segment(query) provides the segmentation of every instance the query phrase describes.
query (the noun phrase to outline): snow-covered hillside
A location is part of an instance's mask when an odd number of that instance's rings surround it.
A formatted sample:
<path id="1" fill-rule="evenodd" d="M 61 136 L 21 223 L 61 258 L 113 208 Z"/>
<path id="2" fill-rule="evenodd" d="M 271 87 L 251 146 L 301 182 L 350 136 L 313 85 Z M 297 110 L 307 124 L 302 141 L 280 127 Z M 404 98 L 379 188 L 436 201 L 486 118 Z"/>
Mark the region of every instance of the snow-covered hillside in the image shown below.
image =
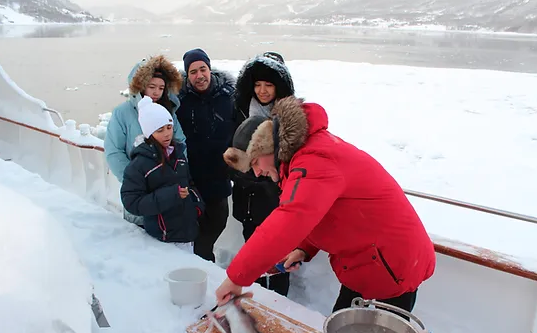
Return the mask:
<path id="1" fill-rule="evenodd" d="M 335 25 L 347 25 L 369 27 L 407 28 L 412 27 L 432 27 L 436 29 L 473 31 L 482 30 L 504 32 L 537 33 L 537 2 L 528 0 L 445 0 L 423 1 L 399 0 L 274 0 L 261 2 L 245 0 L 188 0 L 177 4 L 178 8 L 165 16 L 170 20 L 187 19 L 196 22 L 257 23 Z"/>
<path id="2" fill-rule="evenodd" d="M 170 2 L 159 0 L 150 3 L 132 0 L 129 4 L 116 5 L 110 4 L 100 5 L 86 1 L 89 10 L 85 10 L 68 0 L 0 0 L 0 24 L 26 24 L 36 22 L 124 22 L 183 23 L 187 22 L 202 23 L 302 25 L 321 25 L 390 28 L 448 30 L 527 33 L 537 33 L 537 1 L 523 0 L 441 0 L 426 1 L 396 0 L 277 0 L 261 1 L 239 0 L 185 0 Z M 162 15 L 162 7 L 167 9 Z"/>
<path id="3" fill-rule="evenodd" d="M 103 22 L 103 18 L 95 17 L 88 12 L 84 10 L 79 6 L 67 0 L 0 0 L 0 24 L 24 24 L 47 23 L 68 23 L 91 22 Z"/>
<path id="4" fill-rule="evenodd" d="M 95 15 L 99 16 L 111 22 L 116 23 L 136 23 L 157 22 L 159 19 L 158 15 L 151 12 L 135 6 L 129 5 L 111 5 L 109 6 L 104 6 L 88 7 L 88 11 Z"/>

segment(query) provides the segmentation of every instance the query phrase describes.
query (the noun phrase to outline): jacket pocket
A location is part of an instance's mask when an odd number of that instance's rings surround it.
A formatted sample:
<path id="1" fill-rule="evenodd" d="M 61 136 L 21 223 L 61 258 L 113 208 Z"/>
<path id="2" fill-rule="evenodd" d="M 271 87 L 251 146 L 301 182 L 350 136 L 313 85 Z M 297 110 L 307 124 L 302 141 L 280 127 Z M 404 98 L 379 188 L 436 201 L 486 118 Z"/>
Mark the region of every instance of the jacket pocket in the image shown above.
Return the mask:
<path id="1" fill-rule="evenodd" d="M 374 264 L 378 257 L 378 253 L 375 246 L 372 246 L 360 252 L 355 253 L 346 255 L 337 259 L 337 263 L 339 267 L 342 272 L 349 272 L 360 268 L 367 265 Z"/>
<path id="2" fill-rule="evenodd" d="M 172 242 L 190 242 L 195 240 L 199 233 L 198 212 L 195 205 L 189 197 L 183 199 L 183 204 L 180 210 L 175 210 L 164 216 L 168 228 L 167 235 L 167 241 Z"/>
<path id="3" fill-rule="evenodd" d="M 347 287 L 362 294 L 364 298 L 379 299 L 383 299 L 390 298 L 399 293 L 401 289 L 400 281 L 397 280 L 396 275 L 391 268 L 385 261 L 374 243 L 370 247 L 360 252 L 348 254 L 343 257 L 332 259 L 333 269 L 340 282 Z"/>
<path id="4" fill-rule="evenodd" d="M 377 248 L 378 255 L 383 265 L 387 271 L 394 281 L 398 284 L 401 282 L 400 279 L 397 278 L 394 272 L 382 254 L 382 252 Z"/>

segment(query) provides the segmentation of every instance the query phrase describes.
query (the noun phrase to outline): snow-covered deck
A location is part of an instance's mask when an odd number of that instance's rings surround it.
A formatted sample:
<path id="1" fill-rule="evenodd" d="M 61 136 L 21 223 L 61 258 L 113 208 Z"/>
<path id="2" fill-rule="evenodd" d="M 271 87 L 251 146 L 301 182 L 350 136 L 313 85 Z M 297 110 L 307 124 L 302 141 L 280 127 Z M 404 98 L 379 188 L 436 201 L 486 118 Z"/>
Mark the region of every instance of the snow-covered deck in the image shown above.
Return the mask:
<path id="1" fill-rule="evenodd" d="M 61 128 L 54 125 L 49 112 L 43 112 L 44 103 L 28 96 L 11 81 L 0 67 L 0 156 L 16 163 L 0 162 L 0 173 L 15 176 L 9 179 L 1 179 L 0 183 L 18 191 L 55 214 L 74 237 L 79 238 L 77 250 L 88 268 L 95 284 L 101 288 L 97 293 L 107 313 L 122 327 L 124 321 L 132 321 L 132 331 L 172 332 L 189 320 L 172 320 L 178 316 L 178 309 L 160 303 L 164 287 L 156 282 L 166 269 L 175 268 L 181 261 L 181 254 L 170 251 L 170 245 L 154 241 L 121 219 L 118 189 L 120 185 L 109 172 L 103 157 L 102 141 L 90 135 L 83 135 L 74 128 Z M 519 244 L 505 244 L 499 252 L 497 247 L 489 246 L 500 232 L 531 237 L 537 234 L 535 225 L 503 219 L 501 224 L 495 223 L 491 229 L 481 228 L 479 238 L 470 238 L 462 228 L 456 238 L 453 232 L 442 234 L 430 233 L 436 247 L 438 263 L 435 275 L 420 288 L 416 312 L 431 330 L 437 332 L 528 332 L 536 330 L 537 292 L 537 262 L 531 251 L 521 251 Z M 306 310 L 294 302 L 262 289 L 257 290 L 257 297 L 267 306 L 288 311 L 293 318 L 316 328 L 322 327 L 322 322 L 333 302 L 338 286 L 325 258 L 321 255 L 293 278 L 294 290 L 289 297 L 316 311 Z M 429 229 L 438 229 L 435 221 L 457 220 L 469 226 L 474 223 L 474 215 L 461 209 L 447 213 L 422 199 L 411 199 Z M 220 263 L 225 264 L 241 244 L 240 224 L 230 217 L 228 228 L 217 244 Z M 184 259 L 211 271 L 212 291 L 225 275 L 221 268 L 194 258 Z M 140 309 L 147 300 L 158 303 L 165 316 L 153 311 L 140 317 Z M 132 312 L 124 312 L 125 303 L 132 305 Z M 166 317 L 173 321 L 168 328 L 165 323 Z M 166 263 L 154 261 L 161 256 Z M 328 292 L 319 292 L 321 287 L 328 288 Z M 185 315 L 191 319 L 195 317 L 192 313 Z M 77 198 L 62 190 L 77 194 Z M 126 295 L 133 296 L 125 302 Z M 504 305 L 517 303 L 516 307 Z M 95 204 L 107 209 L 95 208 Z M 469 244 L 465 239 L 475 240 Z"/>
<path id="2" fill-rule="evenodd" d="M 52 301 L 51 313 L 45 311 L 45 305 L 35 313 L 36 318 L 63 320 L 73 328 L 84 319 L 89 329 L 91 311 L 89 306 L 91 291 L 90 278 L 113 332 L 182 332 L 215 305 L 214 291 L 225 277 L 225 270 L 194 255 L 187 253 L 171 244 L 165 244 L 151 238 L 140 229 L 124 220 L 119 216 L 43 180 L 36 174 L 31 173 L 14 163 L 0 160 L 0 173 L 10 177 L 0 177 L 0 208 L 1 213 L 0 234 L 7 238 L 1 242 L 8 253 L 0 254 L 0 263 L 10 263 L 7 275 L 2 274 L 0 290 L 6 290 L 13 301 L 42 302 Z M 205 303 L 199 310 L 181 309 L 171 303 L 164 276 L 168 271 L 181 267 L 200 267 L 209 273 L 208 291 Z M 318 329 L 322 328 L 324 316 L 254 284 L 251 289 L 255 294 L 255 300 L 278 311 L 293 313 L 293 318 Z M 24 317 L 18 323 L 21 327 L 11 326 L 1 332 L 22 332 Z M 0 318 L 10 313 L 7 304 L 0 302 Z M 0 328 L 6 323 L 17 322 L 17 317 L 1 323 Z M 73 304 L 79 306 L 70 312 L 64 310 Z M 49 289 L 41 291 L 35 289 L 48 284 Z M 80 303 L 87 304 L 86 311 L 80 311 Z M 76 333 L 91 331 L 77 328 Z M 10 278 L 18 274 L 23 275 L 15 279 Z M 81 269 L 79 262 L 86 266 Z"/>

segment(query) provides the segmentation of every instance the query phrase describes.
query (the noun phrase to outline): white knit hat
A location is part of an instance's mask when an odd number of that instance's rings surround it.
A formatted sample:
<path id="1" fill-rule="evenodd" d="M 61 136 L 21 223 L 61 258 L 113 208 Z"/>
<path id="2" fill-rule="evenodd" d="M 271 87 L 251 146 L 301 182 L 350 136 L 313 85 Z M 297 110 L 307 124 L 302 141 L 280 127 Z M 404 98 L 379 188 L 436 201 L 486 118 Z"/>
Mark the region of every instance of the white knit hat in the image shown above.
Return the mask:
<path id="1" fill-rule="evenodd" d="M 138 120 L 141 127 L 143 133 L 146 138 L 148 138 L 157 130 L 161 127 L 169 124 L 173 126 L 173 120 L 171 115 L 168 110 L 159 104 L 153 102 L 151 98 L 146 95 L 143 99 L 138 102 Z"/>

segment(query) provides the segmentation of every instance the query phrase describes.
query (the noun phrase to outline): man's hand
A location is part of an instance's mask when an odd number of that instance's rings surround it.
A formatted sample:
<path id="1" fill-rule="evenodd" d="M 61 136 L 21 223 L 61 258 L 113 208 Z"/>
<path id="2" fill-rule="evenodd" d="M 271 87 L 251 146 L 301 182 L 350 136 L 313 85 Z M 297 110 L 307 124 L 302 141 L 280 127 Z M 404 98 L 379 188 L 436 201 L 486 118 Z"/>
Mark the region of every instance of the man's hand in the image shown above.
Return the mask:
<path id="1" fill-rule="evenodd" d="M 241 295 L 242 293 L 242 287 L 235 284 L 228 278 L 226 278 L 218 288 L 215 293 L 216 294 L 217 302 L 218 306 L 222 305 L 228 302 L 232 297 Z"/>
<path id="2" fill-rule="evenodd" d="M 304 261 L 306 257 L 306 253 L 300 249 L 296 249 L 290 253 L 282 260 L 286 261 L 284 262 L 284 266 L 287 272 L 297 271 L 300 267 L 300 265 L 290 266 L 295 262 L 302 262 Z"/>

